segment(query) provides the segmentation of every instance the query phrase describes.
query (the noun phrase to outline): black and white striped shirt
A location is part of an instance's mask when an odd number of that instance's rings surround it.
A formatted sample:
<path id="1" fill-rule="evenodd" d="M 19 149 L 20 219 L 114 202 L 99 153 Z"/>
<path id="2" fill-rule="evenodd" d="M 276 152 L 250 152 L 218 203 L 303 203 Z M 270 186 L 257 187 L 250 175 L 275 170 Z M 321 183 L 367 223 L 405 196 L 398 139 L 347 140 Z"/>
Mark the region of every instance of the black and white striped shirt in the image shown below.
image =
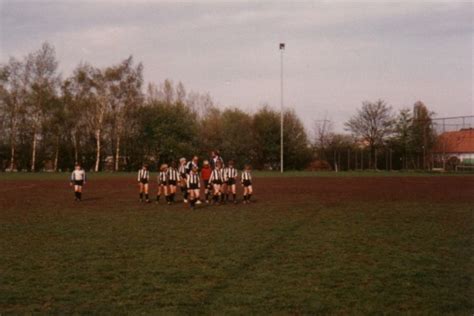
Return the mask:
<path id="1" fill-rule="evenodd" d="M 186 164 L 182 164 L 184 165 L 180 165 L 178 171 L 180 175 L 184 177 L 185 176 L 187 172 L 186 171 Z"/>
<path id="2" fill-rule="evenodd" d="M 187 188 L 189 188 L 194 185 L 197 185 L 198 188 L 200 188 L 200 178 L 198 174 L 193 172 L 190 172 L 187 176 L 186 185 L 187 183 Z"/>
<path id="3" fill-rule="evenodd" d="M 173 181 L 178 181 L 179 179 L 179 172 L 174 168 L 169 168 L 167 172 L 168 180 Z"/>
<path id="4" fill-rule="evenodd" d="M 211 182 L 216 181 L 222 181 L 224 180 L 223 171 L 222 169 L 217 169 L 217 168 L 212 171 L 209 181 Z"/>
<path id="5" fill-rule="evenodd" d="M 241 180 L 242 178 L 242 182 L 247 180 L 250 181 L 252 180 L 252 177 L 250 171 L 243 171 L 242 173 Z"/>
<path id="6" fill-rule="evenodd" d="M 166 184 L 167 178 L 167 172 L 165 171 L 160 171 L 158 175 L 158 183 L 161 184 Z"/>
<path id="7" fill-rule="evenodd" d="M 223 168 L 224 164 L 224 161 L 222 157 L 220 156 L 216 156 L 213 158 L 211 158 L 211 166 L 214 170 L 216 167 L 216 165 L 218 161 L 220 161 Z"/>
<path id="8" fill-rule="evenodd" d="M 145 180 L 149 180 L 149 171 L 145 169 L 144 170 L 143 168 L 138 171 L 138 181 Z"/>
<path id="9" fill-rule="evenodd" d="M 223 177 L 227 180 L 228 179 L 236 179 L 238 177 L 238 173 L 237 169 L 236 169 L 232 167 L 228 167 L 224 169 L 225 176 Z"/>
<path id="10" fill-rule="evenodd" d="M 194 167 L 198 168 L 197 164 L 192 161 L 189 161 L 186 166 L 186 173 L 190 173 L 193 168 Z"/>

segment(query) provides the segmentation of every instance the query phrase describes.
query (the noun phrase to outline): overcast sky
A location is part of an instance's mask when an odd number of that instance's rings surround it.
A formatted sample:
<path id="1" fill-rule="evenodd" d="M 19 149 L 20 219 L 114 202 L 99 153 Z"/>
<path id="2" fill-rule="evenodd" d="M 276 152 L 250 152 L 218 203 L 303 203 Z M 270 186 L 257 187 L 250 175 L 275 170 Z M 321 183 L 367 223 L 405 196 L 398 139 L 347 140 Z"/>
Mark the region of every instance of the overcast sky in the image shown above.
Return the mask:
<path id="1" fill-rule="evenodd" d="M 276 107 L 280 106 L 280 54 L 277 43 L 286 42 L 284 55 L 285 105 L 294 108 L 309 129 L 315 119 L 322 119 L 326 115 L 335 122 L 337 130 L 342 130 L 343 124 L 365 100 L 383 99 L 396 109 L 412 106 L 415 101 L 421 100 L 440 116 L 474 115 L 473 96 L 473 6 L 471 1 L 427 2 L 402 1 L 394 2 L 317 1 L 265 2 L 240 1 L 230 2 L 205 1 L 199 2 L 115 1 L 15 1 L 0 0 L 0 62 L 6 62 L 10 56 L 20 57 L 39 48 L 42 42 L 47 41 L 55 46 L 63 77 L 69 76 L 76 65 L 82 60 L 101 67 L 116 63 L 131 55 L 144 64 L 145 80 L 159 83 L 168 77 L 175 82 L 182 81 L 187 89 L 202 92 L 209 92 L 215 101 L 222 106 L 234 106 L 251 111 L 266 103 Z"/>

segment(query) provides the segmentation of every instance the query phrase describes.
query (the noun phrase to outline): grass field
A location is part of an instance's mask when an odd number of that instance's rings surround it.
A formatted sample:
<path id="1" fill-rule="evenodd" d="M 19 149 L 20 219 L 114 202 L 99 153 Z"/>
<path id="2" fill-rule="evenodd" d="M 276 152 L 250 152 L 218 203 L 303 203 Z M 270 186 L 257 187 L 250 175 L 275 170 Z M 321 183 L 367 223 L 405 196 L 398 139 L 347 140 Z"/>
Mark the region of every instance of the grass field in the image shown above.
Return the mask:
<path id="1" fill-rule="evenodd" d="M 310 314 L 327 313 L 350 314 L 382 313 L 451 314 L 468 315 L 474 312 L 473 294 L 474 176 L 459 176 L 387 173 L 361 173 L 322 174 L 296 173 L 286 175 L 255 173 L 255 203 L 247 205 L 202 206 L 192 212 L 181 203 L 171 206 L 138 203 L 134 174 L 92 174 L 84 192 L 84 201 L 75 203 L 65 174 L 0 174 L 0 246 L 2 257 L 0 264 L 0 314 L 50 313 L 55 314 L 161 314 Z"/>

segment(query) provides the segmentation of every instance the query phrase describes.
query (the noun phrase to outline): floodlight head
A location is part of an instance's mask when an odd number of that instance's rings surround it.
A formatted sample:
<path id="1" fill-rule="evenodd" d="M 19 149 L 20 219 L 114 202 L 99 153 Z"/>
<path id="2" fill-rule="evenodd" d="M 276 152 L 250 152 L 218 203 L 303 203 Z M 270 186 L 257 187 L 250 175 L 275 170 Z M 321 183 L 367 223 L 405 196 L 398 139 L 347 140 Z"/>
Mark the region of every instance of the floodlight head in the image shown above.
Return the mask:
<path id="1" fill-rule="evenodd" d="M 284 50 L 285 48 L 285 43 L 280 43 L 279 46 L 280 50 Z"/>

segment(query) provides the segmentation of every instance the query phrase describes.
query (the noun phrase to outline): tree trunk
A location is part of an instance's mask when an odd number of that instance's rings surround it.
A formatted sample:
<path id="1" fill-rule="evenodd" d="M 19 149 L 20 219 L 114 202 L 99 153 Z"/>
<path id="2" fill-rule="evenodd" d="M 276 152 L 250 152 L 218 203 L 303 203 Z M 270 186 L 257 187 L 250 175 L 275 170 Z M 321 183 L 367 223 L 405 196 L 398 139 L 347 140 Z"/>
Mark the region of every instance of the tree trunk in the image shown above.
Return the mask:
<path id="1" fill-rule="evenodd" d="M 378 159 L 377 154 L 377 148 L 374 148 L 374 170 L 378 170 L 377 159 L 378 161 L 377 157 Z"/>
<path id="2" fill-rule="evenodd" d="M 74 153 L 75 163 L 76 163 L 80 162 L 78 160 L 78 146 L 77 135 L 75 131 L 72 136 L 73 136 Z"/>
<path id="3" fill-rule="evenodd" d="M 34 131 L 33 134 L 32 152 L 31 165 L 31 172 L 34 172 L 35 170 L 36 156 L 37 138 L 36 131 Z"/>
<path id="4" fill-rule="evenodd" d="M 10 161 L 10 171 L 13 171 L 14 167 L 15 159 L 14 160 L 15 152 L 15 144 L 12 140 L 11 144 L 11 148 L 10 153 L 11 154 Z"/>
<path id="5" fill-rule="evenodd" d="M 119 171 L 119 166 L 120 148 L 120 136 L 121 135 L 117 134 L 116 141 L 116 146 L 115 151 L 116 149 L 115 156 L 115 166 L 114 171 Z"/>
<path id="6" fill-rule="evenodd" d="M 94 171 L 97 172 L 99 171 L 100 161 L 100 157 L 101 143 L 100 138 L 101 134 L 101 130 L 99 129 L 97 129 L 95 133 L 96 139 L 96 159 Z"/>
<path id="7" fill-rule="evenodd" d="M 53 167 L 55 172 L 59 171 L 58 170 L 58 166 L 59 150 L 60 138 L 58 134 L 56 142 L 55 156 L 54 161 L 54 167 Z"/>

